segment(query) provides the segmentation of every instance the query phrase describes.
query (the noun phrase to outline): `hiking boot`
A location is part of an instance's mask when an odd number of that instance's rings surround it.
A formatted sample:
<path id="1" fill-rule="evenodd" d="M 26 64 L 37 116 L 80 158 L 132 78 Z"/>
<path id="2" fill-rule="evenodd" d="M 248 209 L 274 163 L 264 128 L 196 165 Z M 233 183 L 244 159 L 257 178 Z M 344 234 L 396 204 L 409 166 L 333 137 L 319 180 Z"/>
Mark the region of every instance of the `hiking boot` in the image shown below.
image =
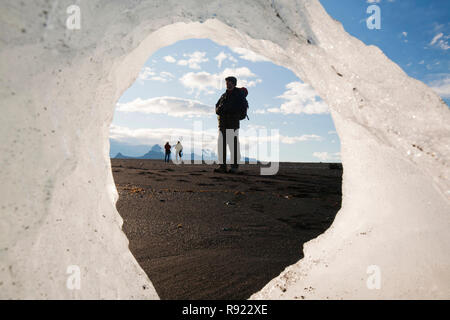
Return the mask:
<path id="1" fill-rule="evenodd" d="M 231 167 L 229 171 L 227 172 L 235 174 L 239 173 L 238 167 Z"/>
<path id="2" fill-rule="evenodd" d="M 227 173 L 227 169 L 226 166 L 223 165 L 219 166 L 220 167 L 214 169 L 214 172 L 217 173 Z"/>

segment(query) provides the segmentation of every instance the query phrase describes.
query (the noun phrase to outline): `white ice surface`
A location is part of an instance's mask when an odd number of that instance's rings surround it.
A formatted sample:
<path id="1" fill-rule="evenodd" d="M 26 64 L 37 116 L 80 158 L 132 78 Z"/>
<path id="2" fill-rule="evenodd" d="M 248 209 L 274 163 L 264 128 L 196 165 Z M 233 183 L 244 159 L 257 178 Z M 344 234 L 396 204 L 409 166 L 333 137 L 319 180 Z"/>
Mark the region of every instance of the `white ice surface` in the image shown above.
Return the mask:
<path id="1" fill-rule="evenodd" d="M 101 0 L 75 1 L 81 8 L 81 30 L 66 30 L 67 9 L 74 1 L 26 1 L 3 0 L 0 7 L 0 298 L 92 298 L 152 299 L 159 298 L 150 281 L 129 251 L 127 239 L 121 230 L 122 220 L 115 208 L 117 195 L 110 167 L 108 135 L 116 101 L 134 81 L 147 58 L 158 49 L 183 39 L 194 38 L 209 38 L 223 45 L 247 48 L 291 70 L 312 86 L 329 105 L 342 146 L 341 155 L 344 168 L 342 206 L 331 228 L 324 234 L 304 246 L 305 258 L 291 266 L 252 297 L 256 299 L 331 298 L 450 298 L 450 187 L 449 176 L 450 114 L 448 108 L 432 90 L 422 83 L 409 77 L 376 47 L 368 46 L 347 34 L 341 24 L 328 16 L 317 0 L 269 0 L 225 1 L 163 0 L 143 1 Z M 69 290 L 66 285 L 69 265 L 79 265 L 81 273 L 81 290 Z M 370 265 L 377 265 L 382 274 L 380 290 L 369 290 L 366 284 Z"/>

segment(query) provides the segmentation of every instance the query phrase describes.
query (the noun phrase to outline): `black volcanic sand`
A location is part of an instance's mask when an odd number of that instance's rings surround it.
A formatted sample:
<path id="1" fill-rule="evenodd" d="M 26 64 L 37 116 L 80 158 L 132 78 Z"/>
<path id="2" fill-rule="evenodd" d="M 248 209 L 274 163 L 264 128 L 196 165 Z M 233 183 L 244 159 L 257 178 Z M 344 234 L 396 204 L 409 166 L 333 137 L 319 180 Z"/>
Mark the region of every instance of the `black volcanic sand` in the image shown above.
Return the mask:
<path id="1" fill-rule="evenodd" d="M 154 285 L 161 299 L 246 299 L 259 290 L 286 268 L 303 257 L 302 245 L 325 231 L 331 224 L 341 205 L 341 190 L 342 168 L 331 169 L 328 164 L 314 163 L 280 163 L 280 171 L 274 176 L 260 176 L 260 166 L 255 164 L 241 165 L 242 175 L 212 173 L 214 166 L 203 164 L 167 164 L 159 160 L 132 160 L 112 159 L 113 176 L 120 196 L 116 206 L 124 221 L 123 229 L 130 241 L 129 248 Z"/>

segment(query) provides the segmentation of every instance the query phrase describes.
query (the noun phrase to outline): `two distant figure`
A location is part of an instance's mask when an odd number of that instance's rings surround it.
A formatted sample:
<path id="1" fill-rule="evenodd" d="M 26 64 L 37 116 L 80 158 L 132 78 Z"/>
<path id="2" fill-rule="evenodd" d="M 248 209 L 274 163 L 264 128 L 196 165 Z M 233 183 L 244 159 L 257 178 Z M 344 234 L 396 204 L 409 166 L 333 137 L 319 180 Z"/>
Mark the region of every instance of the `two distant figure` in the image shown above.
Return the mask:
<path id="1" fill-rule="evenodd" d="M 180 142 L 179 140 L 175 146 L 174 146 L 176 153 L 176 160 L 177 162 L 182 159 L 182 153 L 183 147 Z M 169 162 L 171 159 L 171 150 L 172 146 L 168 143 L 167 141 L 164 147 L 165 151 L 165 162 Z"/>

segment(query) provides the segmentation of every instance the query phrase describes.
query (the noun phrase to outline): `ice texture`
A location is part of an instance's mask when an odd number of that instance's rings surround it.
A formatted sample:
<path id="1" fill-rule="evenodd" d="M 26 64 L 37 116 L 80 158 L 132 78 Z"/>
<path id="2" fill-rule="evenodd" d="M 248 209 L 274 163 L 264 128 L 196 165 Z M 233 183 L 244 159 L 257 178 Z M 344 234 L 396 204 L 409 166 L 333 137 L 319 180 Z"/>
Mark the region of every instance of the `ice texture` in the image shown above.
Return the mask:
<path id="1" fill-rule="evenodd" d="M 435 92 L 420 81 L 411 78 L 376 46 L 368 46 L 346 33 L 339 22 L 329 17 L 317 0 L 248 0 L 244 1 L 154 0 L 27 1 L 3 0 L 0 5 L 0 182 L 0 298 L 85 299 L 158 299 L 150 281 L 128 249 L 128 241 L 121 229 L 123 221 L 114 207 L 118 197 L 111 171 L 108 136 L 116 102 L 126 89 L 134 82 L 147 58 L 158 49 L 183 39 L 208 38 L 222 45 L 249 49 L 292 71 L 300 78 L 311 85 L 328 105 L 341 141 L 341 156 L 344 168 L 342 207 L 330 229 L 320 236 L 304 245 L 304 258 L 287 269 L 250 298 L 256 299 L 361 298 L 450 298 L 450 189 L 449 174 L 450 116 L 448 108 Z M 77 3 L 81 10 L 81 30 L 66 29 L 67 7 Z M 79 289 L 67 285 L 71 275 L 69 266 L 79 266 L 81 280 Z M 372 275 L 369 266 L 376 266 L 380 276 L 379 289 L 366 285 Z"/>

